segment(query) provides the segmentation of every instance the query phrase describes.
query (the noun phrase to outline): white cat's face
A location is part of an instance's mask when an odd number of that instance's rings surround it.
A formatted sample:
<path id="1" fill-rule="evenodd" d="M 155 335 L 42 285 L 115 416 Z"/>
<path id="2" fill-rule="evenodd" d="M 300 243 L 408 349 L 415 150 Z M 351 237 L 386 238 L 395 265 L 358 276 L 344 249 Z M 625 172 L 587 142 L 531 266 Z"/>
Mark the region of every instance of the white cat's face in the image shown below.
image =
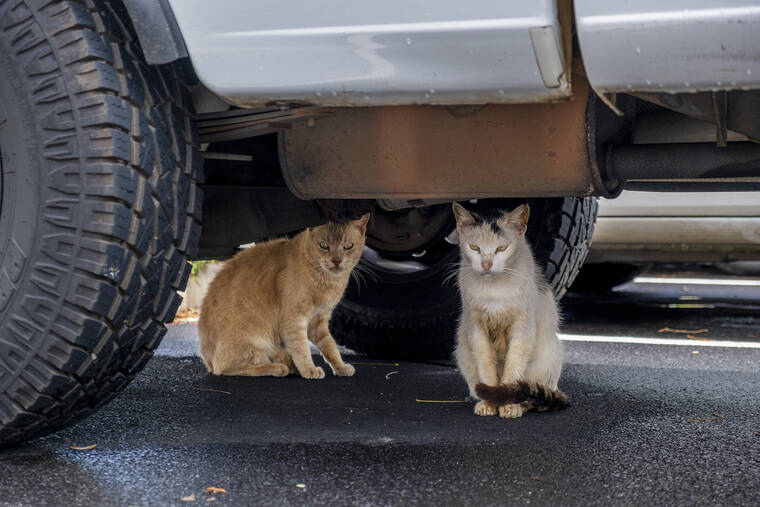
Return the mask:
<path id="1" fill-rule="evenodd" d="M 462 265 L 471 268 L 474 272 L 486 277 L 506 271 L 512 263 L 512 258 L 518 244 L 523 238 L 529 214 L 529 209 L 527 205 L 523 205 L 510 212 L 503 212 L 500 217 L 492 221 L 485 220 L 476 214 L 471 213 L 457 203 L 453 203 L 453 210 L 456 217 Z"/>

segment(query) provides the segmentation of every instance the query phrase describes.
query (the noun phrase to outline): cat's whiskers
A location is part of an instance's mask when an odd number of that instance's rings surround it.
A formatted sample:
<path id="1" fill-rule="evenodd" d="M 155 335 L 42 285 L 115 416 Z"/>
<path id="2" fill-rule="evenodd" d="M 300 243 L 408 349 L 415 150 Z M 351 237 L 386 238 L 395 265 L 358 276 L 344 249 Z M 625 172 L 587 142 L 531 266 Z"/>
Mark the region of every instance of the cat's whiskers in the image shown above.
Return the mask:
<path id="1" fill-rule="evenodd" d="M 374 282 L 377 283 L 378 279 L 376 274 L 371 267 L 364 264 L 360 262 L 354 267 L 354 271 L 358 271 L 363 277 L 365 276 L 369 278 Z"/>
<path id="2" fill-rule="evenodd" d="M 446 275 L 442 282 L 441 286 L 445 286 L 445 285 L 453 280 L 455 280 L 459 273 L 462 265 L 461 262 L 453 262 L 448 265 L 445 270 Z"/>
<path id="3" fill-rule="evenodd" d="M 324 268 L 318 260 L 308 265 L 309 270 L 312 275 L 316 275 L 316 278 L 323 278 L 328 274 Z"/>
<path id="4" fill-rule="evenodd" d="M 536 279 L 532 276 L 524 273 L 517 269 L 511 268 L 503 268 L 502 273 L 515 280 L 518 280 L 525 283 L 531 283 Z"/>
<path id="5" fill-rule="evenodd" d="M 355 269 L 351 271 L 350 276 L 351 278 L 355 283 L 357 287 L 357 290 L 360 294 L 362 285 L 367 286 L 366 282 L 364 278 L 360 272 Z"/>

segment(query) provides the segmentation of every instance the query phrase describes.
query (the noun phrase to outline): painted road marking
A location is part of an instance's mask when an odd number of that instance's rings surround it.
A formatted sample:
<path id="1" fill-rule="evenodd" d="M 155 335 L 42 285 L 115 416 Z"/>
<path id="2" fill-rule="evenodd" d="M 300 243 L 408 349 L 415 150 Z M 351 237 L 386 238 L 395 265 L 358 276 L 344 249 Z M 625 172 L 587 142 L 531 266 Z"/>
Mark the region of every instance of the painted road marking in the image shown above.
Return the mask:
<path id="1" fill-rule="evenodd" d="M 760 342 L 721 340 L 696 340 L 672 338 L 612 336 L 590 335 L 577 335 L 558 333 L 559 340 L 567 341 L 609 343 L 623 343 L 636 344 L 659 345 L 670 345 L 696 347 L 716 347 L 739 348 L 760 349 Z"/>
<path id="2" fill-rule="evenodd" d="M 760 280 L 752 279 L 732 279 L 694 278 L 640 277 L 636 277 L 633 281 L 636 283 L 674 284 L 689 285 L 714 285 L 737 286 L 760 286 Z"/>

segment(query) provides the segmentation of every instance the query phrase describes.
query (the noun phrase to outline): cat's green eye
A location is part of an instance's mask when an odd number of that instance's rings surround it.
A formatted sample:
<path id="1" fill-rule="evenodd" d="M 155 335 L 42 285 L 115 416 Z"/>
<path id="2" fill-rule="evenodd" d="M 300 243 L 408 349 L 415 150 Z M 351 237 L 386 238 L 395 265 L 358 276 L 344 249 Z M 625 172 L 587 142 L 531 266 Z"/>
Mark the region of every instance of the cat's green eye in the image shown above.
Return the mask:
<path id="1" fill-rule="evenodd" d="M 329 245 L 325 242 L 323 241 L 319 243 L 319 247 L 324 250 L 329 250 Z"/>
<path id="2" fill-rule="evenodd" d="M 344 249 L 347 250 L 351 250 L 354 246 L 354 244 L 353 243 L 349 243 L 345 245 L 344 244 Z"/>
<path id="3" fill-rule="evenodd" d="M 502 252 L 506 250 L 507 248 L 506 244 L 501 246 L 497 247 L 496 251 L 498 252 Z"/>
<path id="4" fill-rule="evenodd" d="M 479 246 L 472 244 L 469 245 L 469 246 L 472 250 L 476 251 L 480 251 L 480 250 Z"/>

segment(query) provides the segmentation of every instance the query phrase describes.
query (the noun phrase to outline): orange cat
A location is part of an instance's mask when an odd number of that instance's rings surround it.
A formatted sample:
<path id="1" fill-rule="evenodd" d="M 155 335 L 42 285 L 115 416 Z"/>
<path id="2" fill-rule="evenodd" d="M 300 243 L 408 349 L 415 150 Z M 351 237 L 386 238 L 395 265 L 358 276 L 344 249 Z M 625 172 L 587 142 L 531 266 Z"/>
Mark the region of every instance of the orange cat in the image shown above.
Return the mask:
<path id="1" fill-rule="evenodd" d="M 309 345 L 309 339 L 318 348 L 337 376 L 352 376 L 355 371 L 352 365 L 344 363 L 328 327 L 332 311 L 342 297 L 352 271 L 362 255 L 369 213 L 359 219 L 344 224 L 330 223 L 303 231 L 292 239 L 279 239 L 264 243 L 243 251 L 227 262 L 211 284 L 202 306 L 199 327 L 201 357 L 209 372 L 216 375 L 283 376 L 298 372 L 303 378 L 318 379 L 325 376 L 324 369 L 314 366 Z"/>

